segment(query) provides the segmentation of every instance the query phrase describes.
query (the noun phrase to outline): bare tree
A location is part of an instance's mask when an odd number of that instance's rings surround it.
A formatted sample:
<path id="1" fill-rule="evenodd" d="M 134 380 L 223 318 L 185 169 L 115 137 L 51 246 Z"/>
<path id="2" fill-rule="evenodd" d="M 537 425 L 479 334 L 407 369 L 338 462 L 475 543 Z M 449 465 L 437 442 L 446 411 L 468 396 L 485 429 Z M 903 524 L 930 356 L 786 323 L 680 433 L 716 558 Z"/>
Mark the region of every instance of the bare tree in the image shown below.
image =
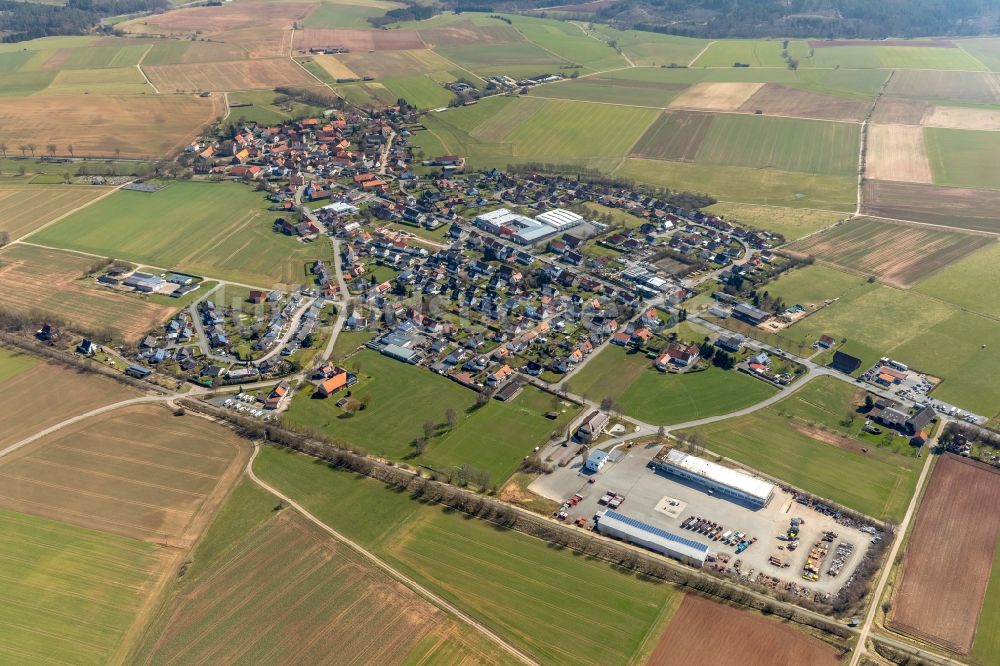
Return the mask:
<path id="1" fill-rule="evenodd" d="M 420 455 L 424 453 L 427 447 L 427 438 L 419 437 L 414 440 L 413 445 L 416 455 Z"/>
<path id="2" fill-rule="evenodd" d="M 446 412 L 446 417 L 449 427 L 453 428 L 457 425 L 458 421 L 458 414 L 454 408 L 448 408 Z"/>
<path id="3" fill-rule="evenodd" d="M 8 244 L 10 240 L 10 235 L 8 231 L 4 230 L 0 230 L 0 248 Z"/>
<path id="4" fill-rule="evenodd" d="M 37 148 L 37 144 L 32 142 L 33 143 L 27 143 L 26 146 L 27 148 L 31 153 L 33 157 L 35 156 L 35 152 Z"/>
<path id="5" fill-rule="evenodd" d="M 116 159 L 119 159 L 121 154 L 121 150 L 119 147 L 115 147 L 114 150 L 115 155 Z"/>
<path id="6" fill-rule="evenodd" d="M 67 146 L 67 150 L 71 157 L 74 157 L 74 147 L 72 143 Z"/>
<path id="7" fill-rule="evenodd" d="M 423 430 L 425 438 L 429 439 L 433 436 L 435 432 L 437 427 L 435 423 L 431 421 L 426 421 L 423 425 Z"/>
<path id="8" fill-rule="evenodd" d="M 7 158 L 7 145 L 4 143 L 0 143 L 0 154 L 2 154 L 3 158 Z"/>
<path id="9" fill-rule="evenodd" d="M 25 154 L 28 149 L 28 147 L 26 144 L 22 144 L 18 146 L 19 149 L 22 153 L 22 157 L 25 157 Z"/>
<path id="10" fill-rule="evenodd" d="M 48 153 L 51 158 L 54 158 L 56 153 L 57 148 L 56 144 L 50 143 L 48 143 L 46 148 Z"/>

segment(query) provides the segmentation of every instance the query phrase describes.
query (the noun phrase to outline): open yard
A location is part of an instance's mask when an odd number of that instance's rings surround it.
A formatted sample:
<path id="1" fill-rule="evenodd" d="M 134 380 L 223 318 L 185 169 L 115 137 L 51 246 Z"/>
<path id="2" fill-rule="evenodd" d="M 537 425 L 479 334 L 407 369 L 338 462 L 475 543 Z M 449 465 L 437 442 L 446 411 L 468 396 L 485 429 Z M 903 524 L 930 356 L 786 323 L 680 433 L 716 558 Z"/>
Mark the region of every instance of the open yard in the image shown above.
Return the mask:
<path id="1" fill-rule="evenodd" d="M 930 223 L 955 228 L 1000 233 L 1000 221 L 996 212 L 1000 207 L 1000 192 L 953 187 L 945 187 L 911 183 L 900 183 L 884 181 L 867 180 L 864 184 L 862 198 L 862 212 L 876 216 Z"/>
<path id="2" fill-rule="evenodd" d="M 881 520 L 898 521 L 905 511 L 915 486 L 922 460 L 913 456 L 906 437 L 894 437 L 890 444 L 869 436 L 859 437 L 865 418 L 855 410 L 863 401 L 863 392 L 848 383 L 833 378 L 819 377 L 810 381 L 796 392 L 776 404 L 748 415 L 715 423 L 692 430 L 703 436 L 705 448 L 785 481 L 806 491 L 829 499 Z M 848 413 L 854 418 L 849 425 L 844 425 Z"/>
<path id="3" fill-rule="evenodd" d="M 680 374 L 663 373 L 652 367 L 652 362 L 641 354 L 629 354 L 621 347 L 609 346 L 567 382 L 567 390 L 598 401 L 610 396 L 618 403 L 623 413 L 647 422 L 668 425 L 726 413 L 748 406 L 769 397 L 774 391 L 771 386 L 744 374 L 711 368 L 705 371 Z"/>
<path id="4" fill-rule="evenodd" d="M 1000 474 L 988 466 L 946 454 L 937 463 L 921 504 L 905 555 L 901 582 L 895 597 L 889 626 L 962 654 L 969 654 L 978 630 L 995 634 L 995 616 L 985 617 L 986 623 L 979 622 L 1000 531 L 1000 515 L 993 509 L 1000 500 Z"/>
<path id="5" fill-rule="evenodd" d="M 106 188 L 89 186 L 8 184 L 0 182 L 0 231 L 8 231 L 11 241 L 20 238 L 44 225 L 110 191 Z"/>
<path id="6" fill-rule="evenodd" d="M 276 59 L 260 59 L 205 63 L 152 66 L 146 65 L 142 69 L 159 91 L 167 92 L 228 91 L 254 89 L 271 89 L 281 86 L 308 86 L 318 84 L 315 80 L 288 58 Z"/>
<path id="7" fill-rule="evenodd" d="M 923 127 L 907 125 L 880 125 L 874 124 L 869 127 L 865 172 L 867 178 L 882 180 L 921 183 L 931 183 L 932 179 Z"/>
<path id="8" fill-rule="evenodd" d="M 209 515 L 239 473 L 245 454 L 241 455 L 239 439 L 224 428 L 195 417 L 174 417 L 168 409 L 158 406 L 133 406 L 80 421 L 46 436 L 0 461 L 0 475 L 3 479 L 0 506 L 111 533 L 181 547 L 190 545 L 201 532 Z"/>
<path id="9" fill-rule="evenodd" d="M 0 390 L 19 397 L 5 408 L 0 443 L 1 449 L 68 418 L 104 405 L 136 397 L 137 392 L 115 381 L 97 374 L 82 373 L 74 368 L 40 360 L 28 355 L 0 347 Z M 60 399 L 54 402 L 51 395 L 59 395 Z"/>
<path id="10" fill-rule="evenodd" d="M 576 556 L 519 533 L 500 529 L 412 499 L 409 494 L 396 492 L 371 479 L 317 465 L 309 458 L 265 447 L 254 464 L 256 474 L 293 497 L 329 525 L 365 545 L 544 663 L 599 664 L 641 662 L 679 598 L 672 587 L 638 579 L 599 561 Z M 367 519 L 359 522 L 345 506 L 363 507 Z M 616 640 L 606 640 L 612 631 Z"/>
<path id="11" fill-rule="evenodd" d="M 347 360 L 348 367 L 357 367 L 365 378 L 351 390 L 356 399 L 370 399 L 368 407 L 349 418 L 335 405 L 336 399 L 314 399 L 308 390 L 298 392 L 286 416 L 293 422 L 322 430 L 329 435 L 380 455 L 409 460 L 415 452 L 413 441 L 425 436 L 424 423 L 435 425 L 426 452 L 412 461 L 445 471 L 464 464 L 489 472 L 491 483 L 499 484 L 509 476 L 522 458 L 547 440 L 552 432 L 561 429 L 576 413 L 576 409 L 529 386 L 514 401 L 503 403 L 494 400 L 474 410 L 476 396 L 474 392 L 424 369 L 415 367 L 366 350 Z M 548 420 L 544 414 L 553 410 L 563 413 L 558 420 Z M 448 426 L 448 409 L 455 410 L 455 427 Z"/>
<path id="12" fill-rule="evenodd" d="M 290 509 L 278 513 L 273 510 L 276 499 L 246 480 L 239 486 L 193 554 L 194 564 L 173 588 L 170 598 L 155 619 L 130 663 L 202 663 L 206 662 L 317 663 L 332 660 L 342 663 L 359 660 L 398 665 L 416 657 L 434 663 L 455 648 L 447 644 L 455 640 L 472 664 L 501 664 L 507 661 L 484 639 L 459 624 L 405 586 L 392 579 L 348 547 L 332 539 Z"/>
<path id="13" fill-rule="evenodd" d="M 738 609 L 703 598 L 693 594 L 687 594 L 669 623 L 649 661 L 647 666 L 686 666 L 690 664 L 739 664 L 743 666 L 764 666 L 799 663 L 815 666 L 837 666 L 840 662 L 837 651 L 831 646 L 773 618 L 766 618 L 756 613 Z"/>
<path id="14" fill-rule="evenodd" d="M 33 238 L 38 243 L 72 249 L 266 287 L 278 284 L 299 284 L 305 279 L 307 262 L 329 258 L 329 245 L 320 243 L 309 244 L 273 231 L 272 225 L 278 214 L 267 212 L 267 201 L 250 187 L 239 183 L 174 182 L 154 193 L 121 191 L 51 226 Z"/>
<path id="15" fill-rule="evenodd" d="M 82 330 L 99 331 L 109 327 L 128 341 L 136 340 L 152 328 L 162 323 L 173 313 L 174 309 L 131 294 L 112 292 L 83 277 L 94 263 L 94 258 L 66 252 L 25 245 L 16 245 L 0 251 L 0 307 L 20 312 L 33 312 L 67 321 Z"/>
<path id="16" fill-rule="evenodd" d="M 93 95 L 55 95 L 8 98 L 0 109 L 0 142 L 13 146 L 33 142 L 42 147 L 50 143 L 57 145 L 57 153 L 62 154 L 66 146 L 73 144 L 75 156 L 117 156 L 133 158 L 164 157 L 177 151 L 210 122 L 221 116 L 223 112 L 221 97 L 204 98 L 180 95 L 138 96 Z"/>
<path id="17" fill-rule="evenodd" d="M 946 231 L 938 228 L 862 218 L 842 224 L 793 245 L 788 249 L 801 253 L 808 254 L 837 267 L 867 276 L 875 276 L 884 283 L 906 289 L 937 271 L 994 242 L 993 238 L 986 235 Z"/>
<path id="18" fill-rule="evenodd" d="M 856 178 L 851 176 L 830 176 L 757 168 L 684 163 L 634 158 L 627 158 L 615 172 L 616 176 L 675 189 L 709 193 L 724 203 L 744 203 L 796 208 L 807 208 L 854 212 L 856 197 Z"/>
<path id="19" fill-rule="evenodd" d="M 0 559 L 4 564 L 0 587 L 0 661 L 12 664 L 40 663 L 83 664 L 110 663 L 126 634 L 147 601 L 160 570 L 166 566 L 165 550 L 151 544 L 42 518 L 0 509 Z"/>

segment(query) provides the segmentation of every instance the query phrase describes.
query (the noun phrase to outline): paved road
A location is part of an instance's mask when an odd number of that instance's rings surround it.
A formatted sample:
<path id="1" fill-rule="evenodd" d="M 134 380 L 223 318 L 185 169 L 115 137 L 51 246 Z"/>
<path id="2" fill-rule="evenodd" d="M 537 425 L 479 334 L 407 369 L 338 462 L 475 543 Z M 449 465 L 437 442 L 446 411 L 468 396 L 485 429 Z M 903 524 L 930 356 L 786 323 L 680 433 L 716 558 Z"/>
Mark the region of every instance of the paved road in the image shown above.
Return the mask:
<path id="1" fill-rule="evenodd" d="M 252 362 L 256 366 L 278 354 L 296 332 L 298 328 L 302 318 L 316 300 L 315 298 L 303 298 L 300 306 L 284 326 L 284 331 L 268 353 Z"/>
<path id="2" fill-rule="evenodd" d="M 330 527 L 293 500 L 257 477 L 253 470 L 253 463 L 259 451 L 259 445 L 255 444 L 253 453 L 246 467 L 246 472 L 249 478 L 262 488 L 280 499 L 312 523 L 334 538 L 348 546 L 391 576 L 434 604 L 472 627 L 493 641 L 503 649 L 523 663 L 535 666 L 538 664 L 532 658 L 507 642 L 487 627 L 461 610 L 421 585 L 410 577 L 390 565 L 360 545 Z"/>

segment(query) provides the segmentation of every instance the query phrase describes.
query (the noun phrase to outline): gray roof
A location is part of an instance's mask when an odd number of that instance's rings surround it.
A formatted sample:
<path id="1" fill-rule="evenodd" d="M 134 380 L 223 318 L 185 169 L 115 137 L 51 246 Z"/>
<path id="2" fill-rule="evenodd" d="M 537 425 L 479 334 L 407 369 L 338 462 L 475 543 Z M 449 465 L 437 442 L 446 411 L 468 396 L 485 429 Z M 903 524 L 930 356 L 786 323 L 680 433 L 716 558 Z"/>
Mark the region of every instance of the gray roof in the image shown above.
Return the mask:
<path id="1" fill-rule="evenodd" d="M 652 542 L 662 546 L 666 550 L 704 561 L 709 551 L 708 545 L 667 531 L 645 523 L 612 510 L 607 510 L 598 522 L 601 527 L 612 528 L 622 533 L 634 535 L 646 541 Z"/>

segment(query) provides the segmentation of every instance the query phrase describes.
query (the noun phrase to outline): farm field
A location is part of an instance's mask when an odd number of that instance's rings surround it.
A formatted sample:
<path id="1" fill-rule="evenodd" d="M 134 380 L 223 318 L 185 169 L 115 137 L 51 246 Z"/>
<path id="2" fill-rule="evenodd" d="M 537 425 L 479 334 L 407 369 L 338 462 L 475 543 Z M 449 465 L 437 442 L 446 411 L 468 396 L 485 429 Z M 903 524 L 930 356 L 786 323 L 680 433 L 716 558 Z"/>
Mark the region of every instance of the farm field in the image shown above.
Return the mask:
<path id="1" fill-rule="evenodd" d="M 924 130 L 927 146 L 927 152 L 935 184 L 986 189 L 1000 189 L 1000 176 L 996 169 L 997 155 L 1000 150 L 1000 132 L 928 128 Z"/>
<path id="2" fill-rule="evenodd" d="M 318 83 L 288 58 L 278 59 L 260 59 L 205 63 L 152 66 L 146 65 L 142 69 L 160 92 L 226 91 L 253 89 L 272 89 L 279 86 L 310 86 Z"/>
<path id="3" fill-rule="evenodd" d="M 466 46 L 481 44 L 492 44 L 524 42 L 525 38 L 515 27 L 501 23 L 497 20 L 479 15 L 470 20 L 456 16 L 446 24 L 436 24 L 436 27 L 422 27 L 434 21 L 422 21 L 415 24 L 422 39 L 430 48 L 440 48 Z"/>
<path id="4" fill-rule="evenodd" d="M 972 72 L 897 71 L 890 80 L 886 88 L 887 95 L 933 102 L 965 102 L 985 104 L 993 104 L 1000 103 L 1000 82 L 995 75 Z"/>
<path id="5" fill-rule="evenodd" d="M 615 40 L 624 53 L 638 66 L 654 66 L 675 64 L 687 65 L 693 61 L 708 43 L 707 40 L 632 30 L 619 30 L 604 25 L 594 24 L 593 31 L 609 39 Z"/>
<path id="6" fill-rule="evenodd" d="M 222 115 L 222 100 L 217 97 L 209 98 L 175 95 L 118 96 L 114 95 L 48 95 L 12 98 L 6 101 L 0 111 L 0 141 L 10 146 L 33 142 L 39 145 L 56 144 L 59 155 L 71 143 L 77 157 L 116 156 L 132 158 L 162 157 L 178 150 L 189 142 L 204 126 Z"/>
<path id="7" fill-rule="evenodd" d="M 416 501 L 373 480 L 312 463 L 310 458 L 264 447 L 254 464 L 257 475 L 296 499 L 327 524 L 359 542 L 477 618 L 543 663 L 603 664 L 628 662 L 651 647 L 659 627 L 680 599 L 672 587 L 639 579 L 596 560 L 573 556 L 569 551 L 554 549 L 540 541 Z M 351 505 L 365 506 L 368 520 L 356 521 L 342 507 Z M 602 634 L 614 630 L 616 641 L 601 640 Z M 580 580 L 587 580 L 586 590 L 578 588 Z"/>
<path id="8" fill-rule="evenodd" d="M 543 72 L 556 70 L 571 63 L 533 43 L 525 41 L 505 44 L 470 45 L 435 49 L 439 55 L 478 76 L 484 76 L 492 74 L 504 74 L 514 77 L 536 75 Z"/>
<path id="9" fill-rule="evenodd" d="M 207 515 L 239 473 L 245 454 L 240 454 L 240 441 L 229 431 L 207 421 L 192 417 L 175 417 L 164 407 L 137 405 L 96 416 L 65 427 L 2 459 L 0 473 L 4 480 L 0 506 L 85 527 L 157 543 L 188 547 L 200 533 Z"/>
<path id="10" fill-rule="evenodd" d="M 819 377 L 811 380 L 796 392 L 776 404 L 748 415 L 711 424 L 690 430 L 703 436 L 706 449 L 781 479 L 806 491 L 842 504 L 855 510 L 882 520 L 898 521 L 904 513 L 916 483 L 922 460 L 912 455 L 906 437 L 894 437 L 890 446 L 876 439 L 858 438 L 864 417 L 854 411 L 863 401 L 863 392 L 850 384 L 833 378 Z M 848 412 L 855 416 L 850 426 L 845 427 L 842 422 Z"/>
<path id="11" fill-rule="evenodd" d="M 522 16 L 512 16 L 513 27 L 528 40 L 563 58 L 568 62 L 582 65 L 583 71 L 592 70 L 602 70 L 628 66 L 627 61 L 615 49 L 604 43 L 585 34 L 583 30 L 576 25 L 566 22 L 548 20 Z"/>
<path id="12" fill-rule="evenodd" d="M 1000 110 L 989 108 L 975 108 L 940 106 L 930 106 L 922 120 L 924 126 L 951 129 L 1000 131 Z"/>
<path id="13" fill-rule="evenodd" d="M 371 29 L 371 25 L 367 18 L 384 15 L 386 11 L 403 6 L 399 3 L 381 0 L 362 0 L 354 3 L 330 2 L 321 2 L 302 22 L 303 26 L 309 28 L 331 28 L 338 27 L 342 28 Z"/>
<path id="14" fill-rule="evenodd" d="M 411 30 L 365 30 L 330 28 L 306 28 L 295 31 L 293 49 L 300 51 L 307 51 L 312 48 L 325 48 L 331 45 L 347 48 L 352 52 L 420 49 L 426 48 L 418 33 Z M 291 3 L 281 3 L 281 7 L 288 7 Z"/>
<path id="15" fill-rule="evenodd" d="M 0 450 L 35 433 L 71 417 L 101 406 L 136 397 L 139 393 L 124 385 L 97 374 L 82 374 L 71 368 L 39 360 L 34 357 L 0 347 L 0 389 L 20 398 L 6 407 L 4 414 L 4 427 L 0 435 Z M 51 401 L 52 392 L 56 392 L 62 397 L 57 401 Z"/>
<path id="16" fill-rule="evenodd" d="M 267 201 L 250 187 L 239 183 L 174 182 L 154 193 L 121 191 L 57 223 L 32 238 L 38 243 L 126 259 L 141 263 L 267 287 L 279 284 L 301 284 L 307 262 L 326 257 L 329 248 L 309 245 L 273 231 L 272 224 L 278 215 L 266 211 Z"/>
<path id="17" fill-rule="evenodd" d="M 938 460 L 919 509 L 903 562 L 902 575 L 889 620 L 891 627 L 962 654 L 969 654 L 978 631 L 993 632 L 994 625 L 980 623 L 980 613 L 989 581 L 1000 530 L 1000 516 L 990 509 L 1000 500 L 1000 477 L 991 467 L 946 453 Z M 984 617 L 988 622 L 994 617 Z"/>
<path id="18" fill-rule="evenodd" d="M 530 90 L 529 94 L 534 97 L 575 100 L 663 108 L 687 85 L 680 83 L 666 83 L 629 79 L 614 76 L 614 72 L 607 74 L 602 74 L 540 86 Z"/>
<path id="19" fill-rule="evenodd" d="M 663 373 L 652 367 L 652 362 L 641 354 L 629 354 L 619 346 L 609 346 L 567 381 L 567 390 L 598 401 L 610 396 L 619 404 L 623 413 L 647 422 L 668 425 L 730 412 L 763 400 L 775 392 L 771 386 L 744 374 L 711 368 L 705 371 L 682 374 Z"/>
<path id="20" fill-rule="evenodd" d="M 695 162 L 700 147 L 714 119 L 710 114 L 681 111 L 663 112 L 646 131 L 636 144 L 632 153 L 635 157 L 687 162 Z"/>
<path id="21" fill-rule="evenodd" d="M 174 308 L 158 304 L 134 295 L 113 292 L 83 278 L 94 263 L 95 258 L 71 253 L 26 245 L 15 245 L 0 251 L 0 307 L 20 312 L 33 312 L 67 321 L 82 330 L 100 331 L 112 326 L 114 331 L 128 341 L 136 341 L 149 330 L 165 321 L 173 313 Z"/>
<path id="22" fill-rule="evenodd" d="M 160 40 L 155 42 L 142 60 L 141 65 L 146 66 L 174 65 L 178 64 L 224 62 L 242 59 L 247 57 L 246 51 L 238 46 L 219 42 L 176 40 Z"/>
<path id="23" fill-rule="evenodd" d="M 11 240 L 16 240 L 47 224 L 80 206 L 85 204 L 110 191 L 103 187 L 58 185 L 53 186 L 12 184 L 0 183 L 0 231 L 8 232 Z"/>
<path id="24" fill-rule="evenodd" d="M 73 95 L 96 93 L 107 94 L 139 94 L 152 93 L 153 91 L 136 67 L 100 69 L 61 70 L 57 73 L 50 84 L 39 94 L 50 94 Z"/>
<path id="25" fill-rule="evenodd" d="M 689 664 L 740 664 L 744 666 L 770 666 L 774 664 L 806 663 L 818 666 L 835 666 L 841 662 L 836 650 L 831 646 L 780 621 L 711 601 L 693 594 L 686 594 L 680 606 L 670 621 L 648 663 L 652 666 L 685 666 Z"/>
<path id="26" fill-rule="evenodd" d="M 95 531 L 56 521 L 0 509 L 0 558 L 5 564 L 0 587 L 0 661 L 7 663 L 109 663 L 148 599 L 160 570 L 167 565 L 166 550 L 153 544 Z"/>
<path id="27" fill-rule="evenodd" d="M 865 100 L 843 98 L 832 95 L 808 91 L 772 83 L 767 83 L 746 100 L 737 110 L 744 113 L 762 113 L 768 116 L 782 116 L 802 118 L 860 122 L 864 119 L 871 105 Z"/>
<path id="28" fill-rule="evenodd" d="M 731 67 L 737 62 L 749 65 L 751 69 L 757 67 L 774 67 L 783 68 L 787 65 L 781 55 L 783 43 L 779 40 L 722 40 L 714 42 L 692 63 L 690 67 Z M 798 57 L 804 66 L 808 66 L 806 59 L 802 57 L 807 51 L 805 43 L 800 41 L 792 41 L 789 45 L 789 52 L 794 57 Z"/>
<path id="29" fill-rule="evenodd" d="M 367 349 L 352 357 L 346 364 L 369 377 L 351 389 L 355 398 L 370 398 L 369 407 L 349 418 L 343 418 L 335 400 L 313 399 L 308 391 L 301 391 L 294 398 L 287 414 L 292 422 L 322 430 L 334 438 L 349 442 L 376 454 L 398 459 L 412 458 L 414 440 L 424 436 L 423 424 L 429 421 L 435 423 L 435 434 L 429 440 L 426 452 L 414 460 L 443 471 L 465 464 L 490 472 L 491 483 L 500 483 L 510 475 L 522 458 L 547 440 L 551 432 L 564 426 L 577 412 L 531 387 L 526 387 L 520 396 L 508 403 L 493 401 L 474 411 L 476 393 L 430 372 L 388 358 Z M 449 408 L 455 410 L 458 421 L 453 428 L 448 426 L 446 414 Z M 544 414 L 552 409 L 563 413 L 558 420 L 548 420 Z"/>
<path id="30" fill-rule="evenodd" d="M 843 269 L 869 276 L 875 276 L 884 283 L 901 288 L 908 288 L 937 271 L 994 242 L 993 238 L 985 235 L 947 231 L 938 228 L 862 218 L 839 225 L 791 246 L 790 250 L 809 255 Z"/>
<path id="31" fill-rule="evenodd" d="M 862 197 L 862 212 L 869 215 L 935 224 L 962 230 L 983 231 L 996 233 L 1000 228 L 996 213 L 1000 205 L 1000 193 L 994 191 L 868 180 L 864 183 Z"/>
<path id="32" fill-rule="evenodd" d="M 325 661 L 335 652 L 338 661 L 373 660 L 384 665 L 408 662 L 415 653 L 432 661 L 456 648 L 445 643 L 455 639 L 464 649 L 471 664 L 507 664 L 486 640 L 457 623 L 408 588 L 395 581 L 346 546 L 327 536 L 292 510 L 274 511 L 275 498 L 246 480 L 236 490 L 193 554 L 194 564 L 177 584 L 134 654 L 131 663 L 203 662 L 221 659 L 256 662 L 311 663 Z M 378 617 L 378 631 L 372 631 L 371 620 Z"/>
<path id="33" fill-rule="evenodd" d="M 912 41 L 887 46 L 876 43 L 870 44 L 842 41 L 835 42 L 809 41 L 809 47 L 815 47 L 812 56 L 801 59 L 801 67 L 812 67 L 874 68 L 904 70 L 957 70 L 962 72 L 981 71 L 985 69 L 978 61 L 949 42 L 941 42 L 934 45 L 921 45 L 929 42 Z"/>
<path id="34" fill-rule="evenodd" d="M 707 111 L 735 111 L 760 90 L 764 84 L 757 82 L 706 82 L 695 84 L 677 96 L 670 104 L 671 108 L 680 109 L 691 109 Z"/>
<path id="35" fill-rule="evenodd" d="M 1000 317 L 1000 295 L 991 276 L 995 274 L 996 267 L 1000 261 L 1000 243 L 991 243 L 986 247 L 961 259 L 941 269 L 915 286 L 914 291 L 953 303 L 961 307 L 995 317 Z"/>
<path id="36" fill-rule="evenodd" d="M 718 203 L 704 209 L 706 212 L 721 216 L 734 223 L 771 231 L 783 235 L 787 241 L 792 241 L 832 225 L 845 218 L 844 214 L 835 212 L 746 204 Z"/>
<path id="37" fill-rule="evenodd" d="M 918 126 L 898 125 L 874 125 L 869 126 L 868 143 L 865 166 L 865 177 L 878 180 L 898 181 L 928 184 L 932 182 L 931 167 L 928 157 L 929 151 L 925 143 L 924 129 Z"/>
<path id="38" fill-rule="evenodd" d="M 768 169 L 702 164 L 690 164 L 628 157 L 613 173 L 617 176 L 647 183 L 696 192 L 708 192 L 724 203 L 742 203 L 794 208 L 809 208 L 833 211 L 854 212 L 856 199 L 856 178 L 848 176 L 817 175 Z"/>
<path id="39" fill-rule="evenodd" d="M 335 78 L 372 76 L 379 78 L 385 77 L 396 78 L 411 76 L 420 76 L 445 73 L 451 73 L 456 79 L 464 73 L 453 64 L 430 49 L 415 49 L 398 51 L 377 51 L 373 53 L 352 53 L 324 56 L 312 56 L 331 72 Z M 339 63 L 343 70 L 339 72 L 332 67 L 328 67 L 326 63 Z"/>
<path id="40" fill-rule="evenodd" d="M 384 79 L 383 84 L 399 98 L 406 99 L 410 104 L 423 109 L 444 107 L 453 99 L 454 95 L 433 78 L 429 76 L 414 76 Z M 452 80 L 454 78 L 446 73 L 441 78 Z"/>
<path id="41" fill-rule="evenodd" d="M 784 272 L 776 279 L 768 283 L 768 292 L 779 296 L 789 305 L 799 304 L 809 308 L 820 305 L 826 300 L 843 298 L 855 290 L 866 291 L 871 289 L 864 278 L 819 264 L 816 264 Z"/>
<path id="42" fill-rule="evenodd" d="M 1000 548 L 996 548 L 989 580 L 983 605 L 979 617 L 979 626 L 984 628 L 996 626 L 996 622 L 1000 619 Z M 972 659 L 981 664 L 990 664 L 1000 652 L 1000 636 L 994 631 L 977 631 L 971 653 Z"/>

